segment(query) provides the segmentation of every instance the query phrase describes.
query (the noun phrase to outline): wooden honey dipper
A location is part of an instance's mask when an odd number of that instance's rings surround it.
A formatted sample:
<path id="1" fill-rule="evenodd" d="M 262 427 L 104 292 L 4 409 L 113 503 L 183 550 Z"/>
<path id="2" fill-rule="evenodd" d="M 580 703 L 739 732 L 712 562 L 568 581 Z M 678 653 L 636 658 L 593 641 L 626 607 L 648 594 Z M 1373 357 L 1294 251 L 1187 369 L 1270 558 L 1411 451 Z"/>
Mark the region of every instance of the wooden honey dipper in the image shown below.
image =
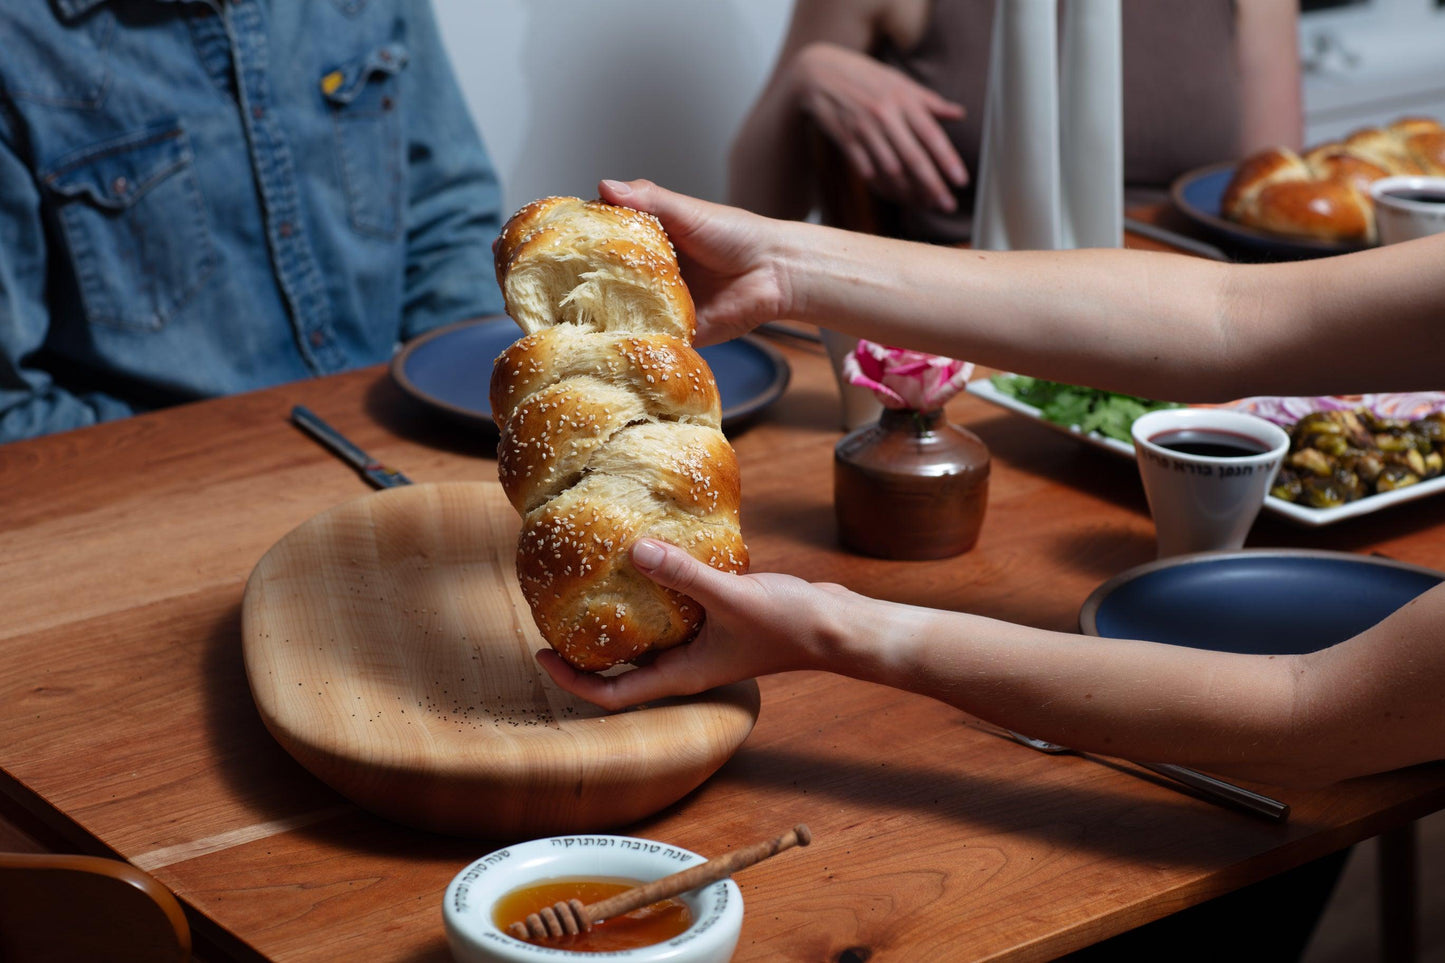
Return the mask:
<path id="1" fill-rule="evenodd" d="M 806 825 L 800 824 L 779 837 L 734 850 L 721 856 L 585 906 L 579 899 L 561 901 L 510 925 L 507 932 L 519 940 L 555 938 L 590 931 L 594 923 L 621 915 L 651 904 L 712 883 L 794 846 L 808 846 L 812 836 Z"/>

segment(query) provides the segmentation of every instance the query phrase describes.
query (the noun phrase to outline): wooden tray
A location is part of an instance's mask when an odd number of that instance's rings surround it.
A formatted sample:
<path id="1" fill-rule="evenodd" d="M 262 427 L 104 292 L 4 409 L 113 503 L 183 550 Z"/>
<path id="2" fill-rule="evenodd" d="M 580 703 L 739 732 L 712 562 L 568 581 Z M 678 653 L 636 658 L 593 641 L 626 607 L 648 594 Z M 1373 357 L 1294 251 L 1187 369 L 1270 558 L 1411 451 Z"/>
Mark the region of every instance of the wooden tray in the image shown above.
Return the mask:
<path id="1" fill-rule="evenodd" d="M 256 703 L 271 734 L 306 768 L 355 802 L 382 815 L 429 830 L 495 839 L 609 829 L 642 818 L 683 797 L 721 766 L 749 735 L 758 714 L 757 684 L 748 682 L 611 715 L 556 688 L 534 662 L 533 653 L 544 646 L 516 583 L 513 560 L 519 521 L 496 483 L 415 485 L 383 490 L 330 509 L 296 528 L 265 554 L 248 579 L 242 604 L 245 667 Z"/>

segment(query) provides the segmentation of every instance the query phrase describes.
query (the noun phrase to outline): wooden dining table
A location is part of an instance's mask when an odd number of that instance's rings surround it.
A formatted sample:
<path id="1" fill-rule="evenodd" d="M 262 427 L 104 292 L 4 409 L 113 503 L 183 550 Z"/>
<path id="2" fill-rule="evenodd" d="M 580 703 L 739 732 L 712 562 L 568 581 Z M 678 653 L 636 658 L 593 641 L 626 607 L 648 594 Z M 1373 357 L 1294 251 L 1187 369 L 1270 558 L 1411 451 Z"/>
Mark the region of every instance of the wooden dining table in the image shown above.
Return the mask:
<path id="1" fill-rule="evenodd" d="M 513 839 L 452 838 L 409 828 L 363 810 L 302 769 L 267 732 L 253 702 L 242 661 L 240 608 L 246 577 L 270 546 L 308 518 L 369 491 L 366 481 L 289 422 L 293 405 L 307 406 L 373 455 L 418 483 L 496 479 L 495 433 L 420 404 L 377 367 L 169 409 L 0 447 L 0 796 L 8 824 L 49 848 L 116 856 L 154 875 L 182 900 L 206 960 L 446 962 L 441 893 L 463 866 Z M 824 672 L 792 672 L 761 678 L 761 716 L 741 749 L 699 788 L 657 814 L 617 829 L 712 855 L 805 822 L 815 841 L 739 875 L 746 913 L 735 960 L 1047 960 L 1398 827 L 1445 806 L 1445 765 L 1426 765 L 1310 790 L 1253 785 L 1293 807 L 1282 825 L 1220 807 L 1118 759 L 1046 755 L 1021 746 L 992 725 L 928 698 Z M 1153 528 L 1134 464 L 965 393 L 947 411 L 990 448 L 992 471 L 984 529 L 974 549 L 946 560 L 901 562 L 863 557 L 840 548 L 832 508 L 832 454 L 841 434 L 836 385 L 821 347 L 790 326 L 768 337 L 792 368 L 783 397 L 731 432 L 742 470 L 742 521 L 754 568 L 838 583 L 874 596 L 1077 633 L 1080 607 L 1099 584 L 1154 557 Z M 1364 552 L 1445 570 L 1445 498 L 1430 498 L 1316 529 L 1262 514 L 1247 544 Z"/>

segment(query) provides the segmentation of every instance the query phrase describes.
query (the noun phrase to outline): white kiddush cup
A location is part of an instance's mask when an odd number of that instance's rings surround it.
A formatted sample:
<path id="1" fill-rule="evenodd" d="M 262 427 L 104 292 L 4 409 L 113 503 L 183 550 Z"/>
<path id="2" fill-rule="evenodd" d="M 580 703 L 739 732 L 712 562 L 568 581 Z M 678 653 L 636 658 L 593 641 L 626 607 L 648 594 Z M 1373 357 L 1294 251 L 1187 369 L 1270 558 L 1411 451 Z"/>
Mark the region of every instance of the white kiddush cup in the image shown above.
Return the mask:
<path id="1" fill-rule="evenodd" d="M 1411 240 L 1433 234 L 1445 232 L 1445 177 L 1433 176 L 1396 176 L 1379 179 L 1371 183 L 1370 192 L 1374 202 L 1378 236 L 1382 245 Z"/>
<path id="2" fill-rule="evenodd" d="M 1136 457 L 1156 531 L 1158 555 L 1164 557 L 1188 553 L 1241 548 L 1291 443 L 1285 430 L 1264 419 L 1237 411 L 1209 408 L 1178 408 L 1151 412 L 1138 418 L 1131 427 Z"/>

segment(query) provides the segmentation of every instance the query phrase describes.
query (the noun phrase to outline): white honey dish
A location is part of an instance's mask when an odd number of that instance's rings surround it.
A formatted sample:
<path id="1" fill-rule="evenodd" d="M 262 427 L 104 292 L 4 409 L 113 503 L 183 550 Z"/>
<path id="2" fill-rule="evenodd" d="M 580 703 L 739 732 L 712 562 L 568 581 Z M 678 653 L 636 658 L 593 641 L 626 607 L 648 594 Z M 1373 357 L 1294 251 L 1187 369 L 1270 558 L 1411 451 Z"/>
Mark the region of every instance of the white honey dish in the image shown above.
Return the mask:
<path id="1" fill-rule="evenodd" d="M 449 883 L 443 899 L 443 919 L 452 954 L 459 963 L 555 963 L 559 961 L 596 959 L 598 955 L 527 943 L 509 936 L 493 922 L 492 909 L 499 898 L 515 889 L 557 878 L 574 877 L 623 878 L 649 882 L 706 861 L 696 853 L 653 840 L 613 835 L 577 835 L 542 838 L 505 847 L 472 862 Z M 677 897 L 688 906 L 694 923 L 671 940 L 632 950 L 606 953 L 606 959 L 627 963 L 723 963 L 731 958 L 741 931 L 743 908 L 740 890 L 729 877 Z"/>

